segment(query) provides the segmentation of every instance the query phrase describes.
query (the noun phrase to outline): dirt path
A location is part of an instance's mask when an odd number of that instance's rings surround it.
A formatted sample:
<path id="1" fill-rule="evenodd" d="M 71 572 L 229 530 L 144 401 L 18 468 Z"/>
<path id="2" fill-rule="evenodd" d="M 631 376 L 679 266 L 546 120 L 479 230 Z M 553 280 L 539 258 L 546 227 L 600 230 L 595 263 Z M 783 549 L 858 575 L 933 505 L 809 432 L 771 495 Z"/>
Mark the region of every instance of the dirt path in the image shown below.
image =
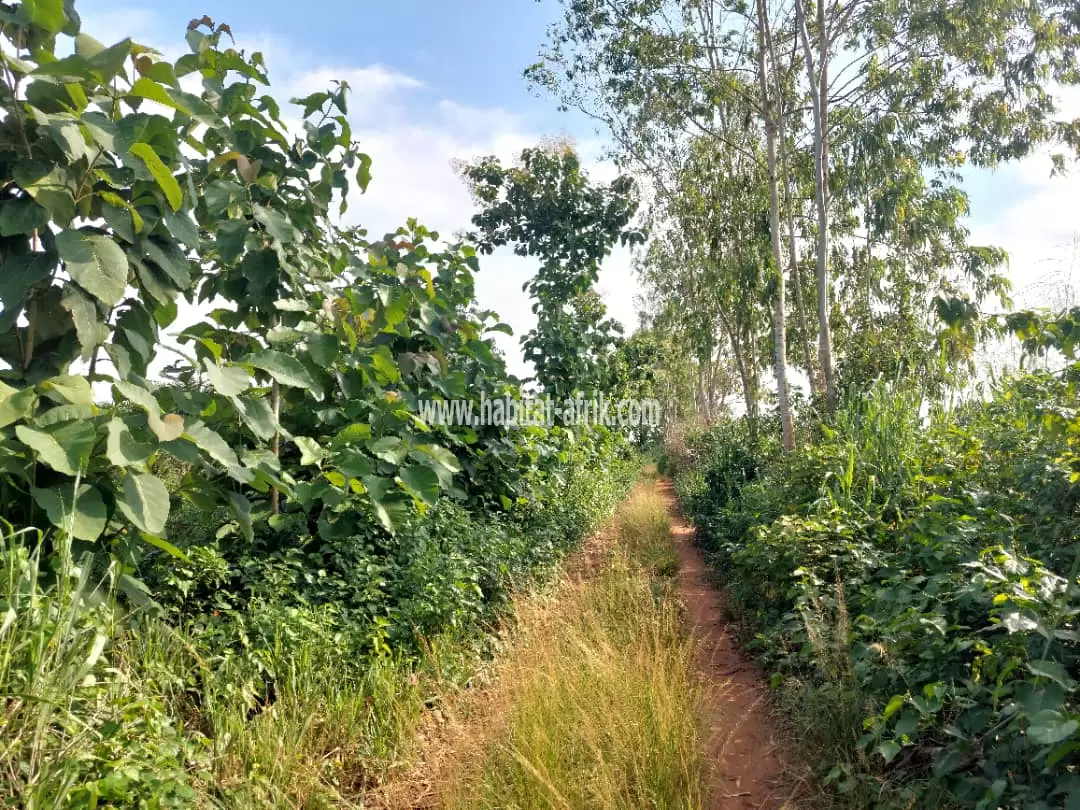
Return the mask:
<path id="1" fill-rule="evenodd" d="M 710 582 L 704 557 L 693 541 L 693 529 L 679 514 L 670 481 L 658 481 L 657 489 L 667 502 L 672 515 L 672 531 L 680 563 L 678 593 L 687 608 L 689 619 L 700 642 L 698 668 L 709 687 L 706 729 L 706 758 L 711 767 L 707 784 L 707 804 L 703 810 L 780 809 L 793 807 L 791 781 L 785 778 L 783 762 L 774 739 L 767 700 L 767 689 L 755 667 L 738 649 L 724 614 L 722 593 Z"/>

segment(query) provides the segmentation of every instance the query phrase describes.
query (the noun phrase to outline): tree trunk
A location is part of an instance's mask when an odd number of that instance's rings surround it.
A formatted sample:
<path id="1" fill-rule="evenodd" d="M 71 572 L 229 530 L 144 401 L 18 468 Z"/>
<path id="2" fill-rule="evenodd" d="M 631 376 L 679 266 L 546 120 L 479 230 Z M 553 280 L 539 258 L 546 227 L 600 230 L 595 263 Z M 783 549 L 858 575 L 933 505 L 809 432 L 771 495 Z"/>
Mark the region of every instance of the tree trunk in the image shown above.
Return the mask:
<path id="1" fill-rule="evenodd" d="M 778 81 L 775 84 L 777 96 L 777 118 L 779 141 L 779 154 L 783 180 L 787 235 L 788 239 L 788 266 L 795 292 L 796 311 L 799 323 L 804 364 L 812 398 L 816 397 L 820 387 L 814 363 L 810 340 L 802 279 L 799 265 L 794 216 L 796 197 L 792 189 L 792 181 L 788 157 L 787 116 L 782 103 L 782 89 Z M 774 67 L 778 64 L 776 48 L 770 38 L 770 54 Z"/>
<path id="2" fill-rule="evenodd" d="M 736 324 L 732 322 L 721 313 L 720 320 L 722 333 L 727 337 L 732 349 L 737 365 L 747 417 L 751 420 L 756 420 L 757 414 L 757 389 L 752 373 L 753 364 L 752 359 L 748 358 L 745 346 Z"/>
<path id="3" fill-rule="evenodd" d="M 738 334 L 735 330 L 729 330 L 729 337 L 736 359 L 747 417 L 751 420 L 756 420 L 757 410 L 756 396 L 754 392 L 747 359 L 744 354 Z"/>
<path id="4" fill-rule="evenodd" d="M 776 290 L 773 313 L 774 329 L 774 371 L 777 387 L 778 408 L 782 427 L 782 443 L 785 450 L 793 450 L 795 445 L 793 423 L 786 372 L 786 319 L 785 285 L 780 230 L 780 207 L 777 162 L 777 110 L 770 91 L 766 65 L 766 56 L 771 40 L 764 0 L 757 0 L 756 4 L 758 20 L 758 81 L 761 94 L 766 137 L 769 199 L 769 214 L 771 246 L 776 274 Z"/>
<path id="5" fill-rule="evenodd" d="M 272 454 L 280 460 L 280 431 L 278 427 L 280 419 L 280 387 L 278 382 L 275 378 L 272 382 L 271 397 L 271 406 L 274 418 L 275 432 L 272 441 Z M 270 496 L 271 515 L 277 515 L 280 511 L 280 493 L 277 487 L 272 486 Z"/>
<path id="6" fill-rule="evenodd" d="M 708 369 L 707 363 L 702 362 L 699 357 L 697 364 L 698 394 L 698 407 L 707 426 L 712 424 L 712 417 L 709 400 L 708 389 L 709 386 L 707 377 Z"/>
<path id="7" fill-rule="evenodd" d="M 817 11 L 818 63 L 815 72 L 814 57 L 805 12 L 804 0 L 795 0 L 798 32 L 803 46 L 814 123 L 813 142 L 813 154 L 815 170 L 815 202 L 817 217 L 816 271 L 818 328 L 818 361 L 824 377 L 826 393 L 826 408 L 831 411 L 836 405 L 836 386 L 833 362 L 832 339 L 829 321 L 829 304 L 830 300 L 828 258 L 829 249 L 828 178 L 828 40 L 825 22 L 824 3 L 819 2 Z"/>
<path id="8" fill-rule="evenodd" d="M 779 117 L 780 125 L 779 131 L 781 146 L 780 153 L 782 170 L 785 176 L 786 218 L 788 241 L 788 252 L 789 270 L 795 293 L 796 310 L 801 334 L 801 345 L 805 367 L 812 397 L 816 397 L 819 390 L 818 378 L 814 363 L 802 284 L 802 277 L 799 268 L 793 208 L 795 201 L 795 196 L 790 187 L 791 183 L 787 158 L 785 123 L 782 111 Z"/>

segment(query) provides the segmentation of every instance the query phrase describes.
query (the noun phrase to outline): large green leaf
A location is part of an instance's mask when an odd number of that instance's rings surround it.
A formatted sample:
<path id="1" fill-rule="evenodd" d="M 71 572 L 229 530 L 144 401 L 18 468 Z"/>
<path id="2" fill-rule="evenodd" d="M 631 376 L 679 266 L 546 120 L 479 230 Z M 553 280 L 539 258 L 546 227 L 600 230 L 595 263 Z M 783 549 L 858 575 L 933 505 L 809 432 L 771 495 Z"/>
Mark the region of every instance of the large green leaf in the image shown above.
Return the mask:
<path id="1" fill-rule="evenodd" d="M 42 206 L 48 211 L 55 224 L 61 227 L 67 227 L 75 216 L 76 210 L 74 191 L 77 181 L 69 168 L 33 162 L 19 162 L 15 167 L 12 173 L 19 186 L 28 193 Z"/>
<path id="2" fill-rule="evenodd" d="M 370 475 L 362 478 L 376 516 L 385 529 L 392 534 L 396 533 L 397 528 L 406 521 L 411 513 L 411 501 L 400 491 L 395 491 L 392 480 L 385 477 Z"/>
<path id="3" fill-rule="evenodd" d="M 1031 718 L 1027 731 L 1028 736 L 1035 742 L 1039 744 L 1049 745 L 1059 743 L 1071 737 L 1080 729 L 1080 723 L 1077 719 L 1057 710 L 1047 709 L 1037 713 Z"/>
<path id="4" fill-rule="evenodd" d="M 40 384 L 39 389 L 41 393 L 58 402 L 80 405 L 94 405 L 92 388 L 85 377 L 74 375 L 61 375 L 46 380 Z"/>
<path id="5" fill-rule="evenodd" d="M 363 441 L 371 438 L 372 434 L 372 430 L 371 425 L 367 423 L 355 422 L 343 428 L 335 435 L 331 441 L 331 447 L 335 449 L 342 447 L 346 447 L 359 441 Z"/>
<path id="6" fill-rule="evenodd" d="M 175 211 L 179 210 L 183 201 L 183 194 L 180 186 L 173 174 L 150 145 L 140 142 L 132 145 L 129 151 L 135 156 L 142 160 L 158 185 L 165 195 L 169 205 Z"/>
<path id="7" fill-rule="evenodd" d="M 411 465 L 400 469 L 399 474 L 400 480 L 411 494 L 431 506 L 437 501 L 440 490 L 440 484 L 437 475 L 430 467 L 422 465 Z"/>
<path id="8" fill-rule="evenodd" d="M 33 413 L 37 397 L 36 391 L 31 387 L 16 389 L 0 381 L 0 429 L 16 421 L 30 417 Z"/>
<path id="9" fill-rule="evenodd" d="M 187 561 L 189 558 L 184 552 L 173 544 L 162 538 L 145 532 L 139 533 L 143 540 L 149 544 L 165 552 L 175 558 Z"/>
<path id="10" fill-rule="evenodd" d="M 119 381 L 114 383 L 114 387 L 121 396 L 141 407 L 147 414 L 148 425 L 160 441 L 165 442 L 172 441 L 179 438 L 184 433 L 184 419 L 178 414 L 168 414 L 163 418 L 161 414 L 161 408 L 154 395 L 145 389 L 128 381 Z"/>
<path id="11" fill-rule="evenodd" d="M 155 602 L 147 585 L 141 580 L 128 574 L 121 574 L 117 579 L 117 588 L 133 605 L 146 610 L 159 610 L 160 606 Z"/>
<path id="12" fill-rule="evenodd" d="M 66 285 L 61 298 L 61 306 L 70 313 L 79 343 L 82 348 L 81 355 L 82 360 L 89 360 L 97 348 L 108 340 L 110 332 L 108 325 L 102 320 L 94 298 L 75 285 Z"/>
<path id="13" fill-rule="evenodd" d="M 61 473 L 73 476 L 79 473 L 78 465 L 74 465 L 64 449 L 52 435 L 20 424 L 15 429 L 17 438 L 34 451 L 39 460 Z"/>
<path id="14" fill-rule="evenodd" d="M 307 389 L 317 400 L 321 400 L 323 396 L 322 388 L 311 375 L 306 367 L 293 357 L 275 350 L 264 350 L 246 358 L 246 362 L 255 367 L 267 372 L 282 385 Z"/>
<path id="15" fill-rule="evenodd" d="M 169 279 L 179 290 L 187 290 L 191 284 L 190 266 L 187 258 L 177 246 L 167 243 L 160 242 L 156 239 L 150 239 L 145 241 L 143 246 L 147 256 Z"/>
<path id="16" fill-rule="evenodd" d="M 169 493 L 164 483 L 154 475 L 130 469 L 124 479 L 122 491 L 117 494 L 117 506 L 132 523 L 141 530 L 155 536 L 163 536 L 170 509 Z"/>
<path id="17" fill-rule="evenodd" d="M 136 272 L 139 282 L 153 300 L 161 305 L 167 305 L 175 298 L 176 290 L 160 271 L 148 262 L 133 256 L 130 261 Z"/>
<path id="18" fill-rule="evenodd" d="M 265 398 L 253 398 L 234 396 L 229 398 L 244 423 L 259 439 L 270 440 L 278 430 L 272 409 Z"/>
<path id="19" fill-rule="evenodd" d="M 368 443 L 368 450 L 378 458 L 395 465 L 401 464 L 408 452 L 408 448 L 399 436 L 384 436 Z"/>
<path id="20" fill-rule="evenodd" d="M 129 427 L 120 419 L 115 417 L 107 424 L 108 436 L 106 446 L 106 455 L 110 462 L 119 467 L 142 465 L 152 453 L 152 448 L 148 445 L 137 440 L 131 432 Z"/>
<path id="21" fill-rule="evenodd" d="M 237 522 L 241 534 L 249 543 L 254 539 L 253 528 L 253 522 L 251 512 L 251 505 L 249 501 L 244 495 L 231 491 L 228 495 L 228 507 L 230 512 Z"/>
<path id="22" fill-rule="evenodd" d="M 250 482 L 254 475 L 253 471 L 242 466 L 236 452 L 222 436 L 201 422 L 196 423 L 186 428 L 185 434 L 202 452 L 223 466 L 234 479 L 244 483 Z"/>
<path id="23" fill-rule="evenodd" d="M 178 239 L 187 247 L 193 250 L 198 249 L 200 245 L 199 232 L 197 225 L 186 212 L 174 212 L 167 209 L 164 213 L 165 222 L 172 235 Z"/>
<path id="24" fill-rule="evenodd" d="M 105 45 L 95 38 L 85 33 L 80 33 L 75 38 L 75 53 L 80 56 L 89 59 L 99 54 L 105 50 Z"/>
<path id="25" fill-rule="evenodd" d="M 66 24 L 66 17 L 64 13 L 64 0 L 22 0 L 22 9 L 30 21 L 53 34 L 60 32 Z"/>
<path id="26" fill-rule="evenodd" d="M 450 450 L 438 445 L 428 444 L 416 446 L 416 450 L 425 454 L 452 473 L 460 472 L 462 468 L 458 459 Z"/>
<path id="27" fill-rule="evenodd" d="M 190 115 L 190 109 L 185 105 L 174 98 L 164 86 L 147 77 L 139 77 L 127 92 L 126 96 L 147 99 L 162 105 L 185 113 Z"/>
<path id="28" fill-rule="evenodd" d="M 57 248 L 68 272 L 79 285 L 111 308 L 123 298 L 128 276 L 128 261 L 122 249 L 111 238 L 81 230 L 66 230 L 56 235 Z"/>
<path id="29" fill-rule="evenodd" d="M 50 275 L 56 264 L 56 254 L 35 253 L 10 257 L 3 262 L 3 271 L 0 275 L 0 302 L 3 306 L 3 310 L 0 314 L 0 332 L 6 332 L 14 325 L 23 309 L 23 304 L 27 293 L 34 284 L 44 281 Z"/>
<path id="30" fill-rule="evenodd" d="M 29 234 L 46 226 L 48 221 L 48 212 L 38 204 L 30 196 L 20 198 L 9 198 L 0 203 L 0 236 L 4 237 L 22 234 Z"/>
<path id="31" fill-rule="evenodd" d="M 96 540 L 104 531 L 107 520 L 107 511 L 99 490 L 88 484 L 84 484 L 79 487 L 77 496 L 73 498 L 73 486 L 60 486 L 47 489 L 34 488 L 31 493 L 38 505 L 45 511 L 53 525 L 68 532 L 73 538 L 90 541 Z"/>
<path id="32" fill-rule="evenodd" d="M 1067 689 L 1071 689 L 1075 687 L 1075 683 L 1069 676 L 1064 666 L 1060 662 L 1051 660 L 1033 660 L 1026 665 L 1028 669 L 1032 674 L 1052 680 Z"/>
<path id="33" fill-rule="evenodd" d="M 86 57 L 86 61 L 91 71 L 103 84 L 107 84 L 122 71 L 125 63 L 132 52 L 133 44 L 128 37 L 113 45 L 101 49 Z"/>
<path id="34" fill-rule="evenodd" d="M 32 421 L 36 428 L 48 428 L 69 421 L 81 421 L 93 419 L 96 414 L 96 409 L 90 405 L 80 405 L 66 404 L 51 407 L 37 414 Z"/>
<path id="35" fill-rule="evenodd" d="M 39 430 L 25 425 L 19 425 L 15 427 L 17 438 L 34 451 L 39 460 L 58 472 L 71 476 L 76 476 L 89 459 L 89 455 L 96 439 L 96 432 L 92 424 L 85 422 L 67 422 L 48 431 Z"/>
<path id="36" fill-rule="evenodd" d="M 303 436 L 294 437 L 294 442 L 301 451 L 301 456 L 300 465 L 305 466 L 316 464 L 325 457 L 326 452 L 315 439 Z"/>
<path id="37" fill-rule="evenodd" d="M 318 365 L 324 368 L 330 368 L 338 356 L 339 350 L 338 340 L 334 335 L 322 333 L 311 334 L 307 339 L 308 348 L 312 358 Z"/>
<path id="38" fill-rule="evenodd" d="M 236 396 L 247 390 L 251 384 L 251 377 L 245 369 L 239 366 L 221 366 L 206 358 L 203 363 L 209 382 L 216 392 L 225 396 Z"/>
<path id="39" fill-rule="evenodd" d="M 371 459 L 358 449 L 347 447 L 335 453 L 333 463 L 337 470 L 349 478 L 361 478 L 372 474 L 373 468 Z"/>
<path id="40" fill-rule="evenodd" d="M 289 220 L 284 215 L 265 205 L 257 205 L 253 207 L 254 218 L 263 226 L 269 235 L 283 245 L 296 241 L 299 237 L 299 233 Z"/>
<path id="41" fill-rule="evenodd" d="M 401 372 L 387 346 L 381 344 L 372 354 L 370 360 L 378 378 L 384 383 L 395 383 L 401 381 Z"/>

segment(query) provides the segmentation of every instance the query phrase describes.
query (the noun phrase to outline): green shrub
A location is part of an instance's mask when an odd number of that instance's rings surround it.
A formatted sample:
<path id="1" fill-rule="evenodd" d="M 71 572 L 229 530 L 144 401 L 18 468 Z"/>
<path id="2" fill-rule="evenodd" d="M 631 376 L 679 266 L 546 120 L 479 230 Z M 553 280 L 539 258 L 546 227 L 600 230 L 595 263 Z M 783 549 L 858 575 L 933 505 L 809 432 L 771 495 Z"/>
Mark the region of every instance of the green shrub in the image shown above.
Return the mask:
<path id="1" fill-rule="evenodd" d="M 919 397 L 879 384 L 863 397 L 850 396 L 813 445 L 784 457 L 748 448 L 744 431 L 730 425 L 695 439 L 696 464 L 677 478 L 677 489 L 752 640 L 750 645 L 797 695 L 795 717 L 820 747 L 823 778 L 856 806 L 918 803 L 1039 808 L 1080 800 L 1080 781 L 1073 771 L 1080 740 L 1077 574 L 1080 494 L 1064 461 L 1065 435 L 1047 428 L 1045 413 L 1067 405 L 1071 388 L 1061 379 L 1039 373 L 1008 382 L 987 402 L 969 402 L 952 412 L 921 412 Z"/>

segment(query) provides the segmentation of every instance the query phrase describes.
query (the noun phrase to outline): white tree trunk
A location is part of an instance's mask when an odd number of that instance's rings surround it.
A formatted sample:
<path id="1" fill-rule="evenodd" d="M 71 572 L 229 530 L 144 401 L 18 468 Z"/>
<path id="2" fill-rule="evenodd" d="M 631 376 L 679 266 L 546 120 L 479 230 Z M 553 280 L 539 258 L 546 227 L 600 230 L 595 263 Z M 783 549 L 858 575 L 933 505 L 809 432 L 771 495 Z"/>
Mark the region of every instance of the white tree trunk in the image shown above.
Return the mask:
<path id="1" fill-rule="evenodd" d="M 824 2 L 819 2 L 817 12 L 817 34 L 818 40 L 817 69 L 806 18 L 804 0 L 795 0 L 798 34 L 802 44 L 813 115 L 813 153 L 815 172 L 815 204 L 817 217 L 816 272 L 818 329 L 818 360 L 825 382 L 826 406 L 830 411 L 837 403 L 831 331 L 829 320 L 830 284 L 828 263 L 829 251 L 828 144 L 828 68 L 829 50 Z"/>
<path id="2" fill-rule="evenodd" d="M 776 291 L 773 310 L 774 334 L 774 371 L 777 387 L 778 407 L 782 428 L 782 441 L 784 449 L 790 451 L 795 447 L 793 420 L 787 380 L 785 283 L 780 228 L 780 203 L 777 164 L 777 101 L 772 98 L 771 83 L 767 70 L 766 54 L 771 43 L 767 13 L 763 0 L 757 0 L 758 32 L 758 77 L 766 134 L 770 233 L 772 253 L 776 272 Z"/>

